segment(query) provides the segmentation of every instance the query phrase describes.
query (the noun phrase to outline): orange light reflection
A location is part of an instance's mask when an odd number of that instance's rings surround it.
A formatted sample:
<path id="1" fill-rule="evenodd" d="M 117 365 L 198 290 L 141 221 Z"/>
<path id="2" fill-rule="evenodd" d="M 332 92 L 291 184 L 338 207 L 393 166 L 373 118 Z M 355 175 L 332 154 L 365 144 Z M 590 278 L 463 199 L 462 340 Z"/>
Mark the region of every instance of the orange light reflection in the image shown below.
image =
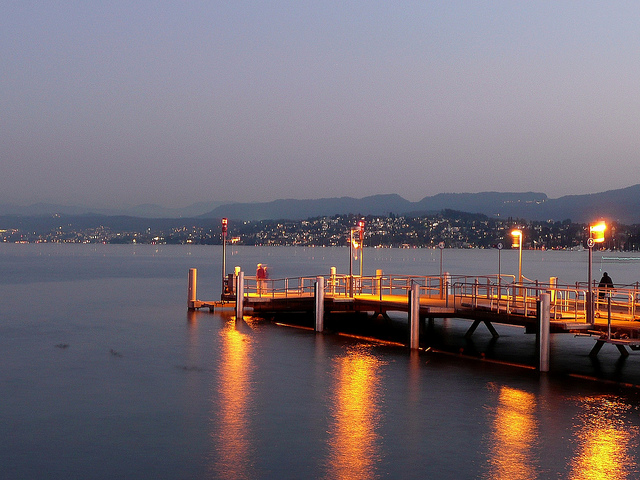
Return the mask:
<path id="1" fill-rule="evenodd" d="M 219 367 L 219 382 L 218 386 L 219 406 L 217 417 L 216 457 L 213 465 L 214 473 L 220 478 L 248 479 L 253 477 L 249 467 L 250 463 L 250 456 L 249 407 L 252 368 L 250 353 L 250 338 L 238 331 L 233 321 L 228 323 L 220 333 L 222 338 L 221 347 L 221 363 Z"/>
<path id="2" fill-rule="evenodd" d="M 485 478 L 499 480 L 528 479 L 534 479 L 538 477 L 532 453 L 532 449 L 535 445 L 538 434 L 538 428 L 536 419 L 534 415 L 537 407 L 536 399 L 533 394 L 509 387 L 501 386 L 492 429 L 490 443 L 489 471 Z"/>
<path id="3" fill-rule="evenodd" d="M 346 479 L 352 480 L 373 478 L 379 457 L 378 436 L 376 430 L 380 422 L 379 404 L 380 400 L 379 373 L 381 362 L 367 351 L 365 346 L 348 352 L 347 356 L 337 359 L 336 372 L 336 385 L 332 408 L 333 421 L 330 430 L 329 444 L 330 448 L 327 478 Z"/>
<path id="4" fill-rule="evenodd" d="M 631 478 L 631 474 L 637 474 L 634 457 L 630 454 L 631 448 L 636 448 L 638 433 L 638 428 L 627 423 L 626 414 L 632 407 L 613 397 L 588 397 L 583 400 L 584 409 L 579 418 L 581 424 L 577 433 L 578 448 L 576 456 L 571 463 L 570 480 L 586 480 L 606 478 L 610 480 L 619 480 Z"/>

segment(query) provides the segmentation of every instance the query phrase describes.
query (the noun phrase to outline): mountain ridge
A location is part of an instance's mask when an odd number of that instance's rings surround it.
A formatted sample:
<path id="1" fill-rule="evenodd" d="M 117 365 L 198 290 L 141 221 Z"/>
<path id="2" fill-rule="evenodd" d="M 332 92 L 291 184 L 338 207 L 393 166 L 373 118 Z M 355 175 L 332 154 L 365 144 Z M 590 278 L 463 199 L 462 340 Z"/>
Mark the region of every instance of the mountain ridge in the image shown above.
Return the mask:
<path id="1" fill-rule="evenodd" d="M 344 196 L 315 199 L 280 199 L 267 202 L 240 203 L 202 202 L 182 208 L 170 209 L 150 204 L 140 205 L 126 209 L 101 209 L 50 204 L 35 204 L 24 207 L 0 203 L 0 215 L 14 215 L 29 216 L 63 214 L 72 215 L 86 215 L 91 214 L 108 216 L 125 215 L 144 218 L 190 218 L 209 219 L 226 217 L 233 220 L 251 221 L 264 220 L 302 220 L 314 217 L 350 214 L 359 215 L 411 215 L 416 216 L 438 212 L 446 209 L 472 213 L 479 213 L 495 218 L 516 218 L 541 221 L 548 220 L 559 221 L 568 220 L 579 223 L 587 223 L 599 218 L 605 218 L 627 224 L 640 224 L 640 183 L 628 187 L 591 194 L 563 196 L 552 200 L 546 194 L 538 192 L 495 192 L 461 193 L 439 193 L 412 203 L 397 194 L 381 194 L 358 198 Z"/>

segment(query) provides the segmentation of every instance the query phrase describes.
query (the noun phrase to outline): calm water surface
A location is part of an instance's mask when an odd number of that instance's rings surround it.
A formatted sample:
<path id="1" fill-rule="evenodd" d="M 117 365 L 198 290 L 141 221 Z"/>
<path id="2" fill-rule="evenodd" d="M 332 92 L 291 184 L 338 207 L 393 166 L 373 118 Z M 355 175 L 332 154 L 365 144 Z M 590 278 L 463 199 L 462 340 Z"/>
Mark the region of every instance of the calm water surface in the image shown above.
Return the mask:
<path id="1" fill-rule="evenodd" d="M 219 298 L 221 269 L 220 247 L 25 245 L 0 245 L 0 290 L 2 299 L 0 330 L 2 405 L 0 412 L 0 478 L 210 478 L 215 479 L 292 478 L 355 479 L 384 478 L 499 479 L 632 479 L 640 477 L 640 389 L 625 384 L 640 385 L 640 354 L 621 361 L 616 349 L 603 349 L 596 363 L 587 356 L 594 340 L 552 334 L 551 375 L 541 377 L 525 365 L 535 364 L 535 338 L 517 328 L 498 326 L 501 337 L 496 341 L 479 328 L 471 344 L 462 338 L 469 322 L 453 319 L 437 321 L 431 337 L 441 353 L 412 353 L 404 348 L 277 325 L 249 317 L 237 323 L 230 312 L 187 312 L 186 305 L 187 269 L 198 268 L 198 298 L 208 300 Z M 227 263 L 252 273 L 257 262 L 267 263 L 272 277 L 324 274 L 334 265 L 340 273 L 349 270 L 347 249 L 305 248 L 244 248 L 229 249 Z M 532 280 L 558 276 L 561 282 L 586 281 L 587 252 L 527 252 L 523 253 L 523 273 Z M 380 268 L 387 273 L 439 274 L 439 250 L 365 250 L 365 275 Z M 444 250 L 443 267 L 453 274 L 496 274 L 498 269 L 497 250 Z M 623 260 L 611 260 L 595 254 L 594 277 L 607 269 L 617 284 L 640 281 L 639 263 L 625 254 L 608 253 Z M 517 252 L 501 252 L 501 273 L 517 273 Z M 475 359 L 479 351 L 495 361 Z M 460 347 L 470 355 L 457 355 Z"/>

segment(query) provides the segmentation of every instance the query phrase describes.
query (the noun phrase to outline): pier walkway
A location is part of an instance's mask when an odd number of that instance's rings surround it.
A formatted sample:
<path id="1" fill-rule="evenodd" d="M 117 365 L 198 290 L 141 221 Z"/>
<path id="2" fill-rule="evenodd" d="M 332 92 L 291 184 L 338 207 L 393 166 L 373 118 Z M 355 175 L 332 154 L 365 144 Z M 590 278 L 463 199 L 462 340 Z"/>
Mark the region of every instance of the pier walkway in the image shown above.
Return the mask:
<path id="1" fill-rule="evenodd" d="M 483 323 L 495 337 L 500 336 L 494 324 L 504 324 L 524 327 L 527 333 L 539 333 L 541 294 L 548 294 L 548 332 L 553 333 L 570 333 L 595 336 L 597 342 L 591 352 L 594 357 L 606 342 L 615 345 L 622 355 L 628 355 L 626 348 L 640 349 L 640 290 L 638 285 L 598 291 L 596 285 L 592 286 L 594 309 L 593 322 L 589 322 L 589 289 L 587 284 L 559 285 L 553 277 L 546 283 L 535 281 L 516 282 L 514 276 L 427 276 L 383 275 L 380 271 L 376 276 L 354 276 L 333 274 L 321 276 L 260 280 L 253 276 L 230 276 L 222 301 L 235 302 L 237 315 L 248 309 L 258 316 L 269 316 L 292 312 L 304 312 L 316 315 L 316 330 L 322 330 L 323 317 L 327 314 L 342 312 L 365 313 L 374 317 L 380 316 L 387 317 L 389 312 L 400 312 L 415 316 L 422 322 L 426 319 L 447 318 L 469 319 L 471 323 L 466 336 L 470 336 Z M 198 301 L 193 294 L 189 301 L 189 309 L 208 308 L 213 311 L 221 302 Z M 419 305 L 412 306 L 411 298 L 417 299 Z M 241 296 L 241 302 L 236 298 L 239 291 Z"/>

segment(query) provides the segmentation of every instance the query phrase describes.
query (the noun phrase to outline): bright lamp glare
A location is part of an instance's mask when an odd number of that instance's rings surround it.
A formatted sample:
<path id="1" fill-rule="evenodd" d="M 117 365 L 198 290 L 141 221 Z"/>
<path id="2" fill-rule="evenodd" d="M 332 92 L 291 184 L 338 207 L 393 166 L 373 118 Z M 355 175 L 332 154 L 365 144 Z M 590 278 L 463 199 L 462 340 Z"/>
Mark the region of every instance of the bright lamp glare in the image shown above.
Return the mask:
<path id="1" fill-rule="evenodd" d="M 606 226 L 605 222 L 600 222 L 590 226 L 590 235 L 595 243 L 601 243 L 605 241 L 604 235 L 605 229 L 606 231 Z"/>

